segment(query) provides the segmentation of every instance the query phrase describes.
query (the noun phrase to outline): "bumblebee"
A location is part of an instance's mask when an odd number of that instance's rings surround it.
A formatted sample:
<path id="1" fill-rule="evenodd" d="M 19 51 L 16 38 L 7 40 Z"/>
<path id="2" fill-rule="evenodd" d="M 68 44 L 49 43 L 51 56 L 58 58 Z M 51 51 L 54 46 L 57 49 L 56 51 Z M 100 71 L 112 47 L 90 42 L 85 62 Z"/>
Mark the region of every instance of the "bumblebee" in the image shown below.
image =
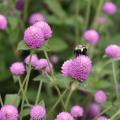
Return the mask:
<path id="1" fill-rule="evenodd" d="M 74 50 L 74 52 L 76 56 L 76 57 L 80 55 L 87 55 L 87 50 L 86 46 L 82 45 L 77 45 Z"/>

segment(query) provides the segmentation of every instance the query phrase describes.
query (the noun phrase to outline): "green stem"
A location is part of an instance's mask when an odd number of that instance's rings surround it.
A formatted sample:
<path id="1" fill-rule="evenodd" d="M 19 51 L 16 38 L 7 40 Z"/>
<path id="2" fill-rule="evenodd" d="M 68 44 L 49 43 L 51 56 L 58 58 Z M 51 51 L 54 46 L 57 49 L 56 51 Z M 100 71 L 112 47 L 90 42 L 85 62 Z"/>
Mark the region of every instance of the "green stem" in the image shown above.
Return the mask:
<path id="1" fill-rule="evenodd" d="M 42 86 L 42 81 L 40 81 L 37 94 L 35 104 L 38 104 L 41 92 Z"/>
<path id="2" fill-rule="evenodd" d="M 111 104 L 110 106 L 109 106 L 100 113 L 98 117 L 97 115 L 93 120 L 96 120 L 97 118 L 105 113 L 113 107 Z"/>
<path id="3" fill-rule="evenodd" d="M 47 74 L 49 73 L 45 72 L 46 76 L 53 82 L 54 81 L 56 81 L 56 79 L 54 75 L 54 72 L 50 65 L 50 61 L 47 53 L 45 50 L 43 51 L 46 58 L 47 59 L 49 68 L 51 72 L 52 80 L 51 77 Z M 55 85 L 54 84 L 56 91 L 57 89 L 57 92 L 60 98 L 61 94 L 60 89 Z M 65 108 L 64 103 L 62 99 L 61 102 L 65 110 Z"/>
<path id="4" fill-rule="evenodd" d="M 56 86 L 58 85 L 54 85 L 55 88 L 59 96 L 60 97 L 61 97 L 61 93 L 58 87 Z M 53 82 L 53 79 L 49 76 L 47 72 L 45 72 L 46 75 L 51 82 Z M 64 104 L 63 99 L 61 99 L 61 103 L 64 109 L 65 109 L 65 105 Z"/>
<path id="5" fill-rule="evenodd" d="M 111 120 L 115 120 L 116 117 L 120 114 L 120 110 L 119 110 L 109 119 Z"/>
<path id="6" fill-rule="evenodd" d="M 58 99 L 54 105 L 51 109 L 47 116 L 48 116 L 52 113 L 59 103 L 66 93 L 67 91 L 67 89 L 65 89 L 65 91 L 63 93 Z"/>
<path id="7" fill-rule="evenodd" d="M 44 49 L 43 51 L 45 56 L 47 60 L 49 68 L 51 72 L 52 77 L 54 78 L 54 72 L 52 68 L 51 67 L 49 58 L 47 53 Z"/>
<path id="8" fill-rule="evenodd" d="M 25 91 L 24 89 L 25 96 L 28 88 L 29 79 L 32 67 L 32 61 L 31 63 L 32 55 L 33 51 L 31 49 L 30 54 L 30 61 L 28 71 L 26 76 L 25 79 L 26 84 L 25 85 Z M 23 110 L 24 102 L 25 98 L 23 97 L 21 105 L 21 112 Z"/>
<path id="9" fill-rule="evenodd" d="M 29 103 L 29 102 L 24 92 L 23 88 L 20 77 L 19 76 L 18 80 L 21 91 L 23 95 L 22 95 L 25 99 L 28 105 Z"/>
<path id="10" fill-rule="evenodd" d="M 3 103 L 1 95 L 0 96 L 0 103 L 2 107 L 3 105 Z"/>
<path id="11" fill-rule="evenodd" d="M 90 13 L 91 4 L 91 0 L 87 0 L 87 7 L 86 12 L 85 25 L 84 24 L 85 28 L 84 26 L 84 31 L 87 29 L 89 21 Z"/>
<path id="12" fill-rule="evenodd" d="M 59 96 L 60 97 L 61 97 L 61 93 L 58 87 L 55 85 L 56 90 Z M 64 104 L 63 99 L 61 99 L 61 103 L 64 109 L 65 109 L 65 105 Z"/>
<path id="13" fill-rule="evenodd" d="M 73 89 L 72 91 L 71 89 L 66 100 L 65 105 L 66 111 L 70 100 L 73 93 Z"/>
<path id="14" fill-rule="evenodd" d="M 97 28 L 97 24 L 98 18 L 100 15 L 101 10 L 104 0 L 99 0 L 99 4 L 97 8 L 98 8 L 95 15 L 92 27 L 95 28 Z"/>
<path id="15" fill-rule="evenodd" d="M 119 99 L 119 94 L 117 81 L 116 73 L 115 68 L 116 70 L 115 65 L 115 63 L 116 62 L 112 61 L 112 66 L 113 74 L 114 82 L 115 86 L 116 98 Z"/>
<path id="16" fill-rule="evenodd" d="M 24 6 L 23 17 L 24 24 L 26 22 L 28 15 L 28 11 L 27 13 L 28 9 L 29 3 L 30 0 L 25 0 Z"/>

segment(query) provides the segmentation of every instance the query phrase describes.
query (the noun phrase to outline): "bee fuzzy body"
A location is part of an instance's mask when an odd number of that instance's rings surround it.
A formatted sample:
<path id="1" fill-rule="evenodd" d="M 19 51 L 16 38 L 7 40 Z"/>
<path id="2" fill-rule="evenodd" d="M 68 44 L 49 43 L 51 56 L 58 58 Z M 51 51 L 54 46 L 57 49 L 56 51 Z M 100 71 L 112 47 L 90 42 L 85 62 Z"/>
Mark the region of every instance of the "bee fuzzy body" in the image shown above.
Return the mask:
<path id="1" fill-rule="evenodd" d="M 76 57 L 80 55 L 87 55 L 87 50 L 86 46 L 82 45 L 77 45 L 74 50 L 74 52 L 76 56 Z"/>

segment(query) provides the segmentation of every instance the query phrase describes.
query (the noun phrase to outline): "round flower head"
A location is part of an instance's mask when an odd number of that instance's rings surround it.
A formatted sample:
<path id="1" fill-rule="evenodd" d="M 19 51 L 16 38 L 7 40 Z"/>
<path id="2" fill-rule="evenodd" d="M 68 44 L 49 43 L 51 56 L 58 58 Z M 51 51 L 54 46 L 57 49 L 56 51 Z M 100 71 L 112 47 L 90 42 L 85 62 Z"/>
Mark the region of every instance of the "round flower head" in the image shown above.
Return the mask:
<path id="1" fill-rule="evenodd" d="M 71 59 L 66 61 L 65 61 L 61 68 L 63 69 L 61 71 L 64 77 L 68 77 L 70 75 L 70 71 L 71 65 L 72 60 Z"/>
<path id="2" fill-rule="evenodd" d="M 57 55 L 52 55 L 51 58 L 50 58 L 52 63 L 54 64 L 58 63 L 59 59 Z"/>
<path id="3" fill-rule="evenodd" d="M 97 103 L 93 103 L 91 104 L 90 104 L 87 110 L 87 118 L 91 119 L 90 120 L 96 116 L 98 116 L 100 114 L 101 110 L 100 104 L 99 106 Z"/>
<path id="4" fill-rule="evenodd" d="M 107 99 L 107 97 L 104 91 L 100 90 L 98 91 L 94 94 L 94 99 L 96 103 L 102 103 L 106 101 Z"/>
<path id="5" fill-rule="evenodd" d="M 44 36 L 46 40 L 52 37 L 52 32 L 51 28 L 48 24 L 48 23 L 44 21 L 39 21 L 41 22 L 37 22 L 37 23 L 33 25 L 39 28 L 41 28 L 42 32 L 43 30 Z"/>
<path id="6" fill-rule="evenodd" d="M 6 105 L 2 107 L 0 111 L 0 120 L 18 120 L 18 112 L 17 108 L 12 105 Z"/>
<path id="7" fill-rule="evenodd" d="M 70 69 L 70 75 L 73 79 L 78 80 L 82 82 L 82 81 L 86 80 L 91 72 L 92 68 L 92 62 L 89 57 L 82 55 L 79 56 L 73 59 L 70 66 L 71 66 Z"/>
<path id="8" fill-rule="evenodd" d="M 5 30 L 7 27 L 7 21 L 6 17 L 0 14 L 0 30 Z"/>
<path id="9" fill-rule="evenodd" d="M 30 17 L 29 19 L 29 23 L 32 25 L 36 23 L 37 22 L 41 21 L 45 21 L 45 17 L 40 13 L 33 13 Z"/>
<path id="10" fill-rule="evenodd" d="M 50 62 L 50 66 L 48 65 L 45 69 L 46 72 L 49 73 L 51 72 L 51 68 L 53 71 L 53 66 Z"/>
<path id="11" fill-rule="evenodd" d="M 101 16 L 98 18 L 98 24 L 103 25 L 106 21 L 105 17 Z"/>
<path id="12" fill-rule="evenodd" d="M 45 42 L 44 35 L 42 31 L 42 30 L 37 27 L 33 26 L 32 26 L 28 28 L 27 28 L 24 33 L 24 41 L 29 47 L 33 48 L 37 48 L 41 47 L 44 43 Z"/>
<path id="13" fill-rule="evenodd" d="M 60 113 L 59 113 L 55 119 L 56 120 L 74 120 L 74 119 L 71 115 L 70 113 L 66 112 L 62 112 Z"/>
<path id="14" fill-rule="evenodd" d="M 102 9 L 106 14 L 111 15 L 115 14 L 117 10 L 117 8 L 115 4 L 111 2 L 106 2 L 106 4 L 105 2 L 102 8 Z"/>
<path id="15" fill-rule="evenodd" d="M 105 53 L 108 57 L 115 58 L 119 58 L 120 56 L 120 46 L 116 45 L 112 44 L 114 45 L 110 45 L 105 49 Z"/>
<path id="16" fill-rule="evenodd" d="M 33 54 L 31 58 L 31 63 L 33 67 L 35 67 L 38 60 L 38 59 L 37 55 Z M 30 62 L 30 56 L 28 56 L 26 57 L 24 62 L 28 65 Z"/>
<path id="17" fill-rule="evenodd" d="M 83 36 L 86 41 L 93 45 L 96 45 L 99 40 L 99 35 L 97 31 L 92 29 L 85 31 L 84 35 Z"/>
<path id="18" fill-rule="evenodd" d="M 37 61 L 35 67 L 36 70 L 40 70 L 45 69 L 48 65 L 47 59 L 41 59 Z"/>
<path id="19" fill-rule="evenodd" d="M 98 120 L 111 120 L 109 119 L 108 118 L 104 116 L 101 116 L 96 119 Z"/>
<path id="20" fill-rule="evenodd" d="M 12 64 L 10 68 L 10 72 L 14 75 L 19 76 L 24 74 L 25 72 L 25 68 L 23 64 L 24 63 L 16 62 Z"/>
<path id="21" fill-rule="evenodd" d="M 75 107 L 74 105 L 71 109 L 71 115 L 74 117 L 82 117 L 84 112 L 83 108 L 77 105 Z"/>
<path id="22" fill-rule="evenodd" d="M 17 0 L 16 3 L 16 8 L 17 10 L 22 11 L 24 8 L 24 0 Z"/>
<path id="23" fill-rule="evenodd" d="M 33 106 L 30 112 L 30 116 L 32 120 L 41 120 L 45 117 L 46 113 L 45 107 L 44 107 L 40 105 L 36 105 L 34 106 Z"/>

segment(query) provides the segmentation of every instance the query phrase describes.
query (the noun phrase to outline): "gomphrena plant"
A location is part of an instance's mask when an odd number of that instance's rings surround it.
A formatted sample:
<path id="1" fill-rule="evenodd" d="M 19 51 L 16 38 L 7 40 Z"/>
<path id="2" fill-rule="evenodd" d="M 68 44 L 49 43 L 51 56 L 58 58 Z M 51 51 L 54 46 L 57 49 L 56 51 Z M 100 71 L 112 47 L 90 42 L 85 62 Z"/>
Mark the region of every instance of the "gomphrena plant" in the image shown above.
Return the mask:
<path id="1" fill-rule="evenodd" d="M 7 41 L 2 41 L 5 38 L 5 40 L 10 39 L 7 44 L 6 48 L 12 57 L 10 59 L 11 65 L 7 65 L 7 71 L 10 81 L 13 77 L 14 84 L 9 83 L 7 88 L 12 90 L 7 95 L 5 89 L 4 90 L 4 94 L 0 94 L 0 120 L 120 120 L 120 105 L 119 101 L 120 97 L 119 92 L 119 84 L 118 79 L 120 72 L 120 65 L 118 62 L 120 59 L 120 45 L 114 39 L 112 41 L 106 40 L 108 36 L 113 36 L 119 28 L 112 30 L 113 25 L 111 16 L 115 15 L 118 10 L 116 2 L 114 3 L 110 0 L 107 1 L 101 0 L 93 2 L 95 0 L 89 0 L 83 1 L 79 0 L 73 1 L 63 1 L 55 0 L 51 1 L 47 0 L 42 1 L 20 0 L 12 1 L 16 5 L 10 10 L 9 5 L 11 2 L 4 0 L 3 5 L 4 10 L 0 14 L 0 41 L 4 43 L 0 48 L 1 50 L 6 42 Z M 4 65 L 4 61 L 0 62 L 2 68 Z M 70 17 L 65 10 L 72 14 Z M 18 43 L 19 38 L 23 40 Z M 7 82 L 5 82 L 4 88 L 6 86 Z M 70 7 L 66 7 L 69 3 Z M 36 9 L 44 9 L 42 11 Z M 10 40 L 15 38 L 15 41 Z M 3 76 L 6 77 L 7 73 Z M 4 49 L 1 53 L 3 54 Z"/>

